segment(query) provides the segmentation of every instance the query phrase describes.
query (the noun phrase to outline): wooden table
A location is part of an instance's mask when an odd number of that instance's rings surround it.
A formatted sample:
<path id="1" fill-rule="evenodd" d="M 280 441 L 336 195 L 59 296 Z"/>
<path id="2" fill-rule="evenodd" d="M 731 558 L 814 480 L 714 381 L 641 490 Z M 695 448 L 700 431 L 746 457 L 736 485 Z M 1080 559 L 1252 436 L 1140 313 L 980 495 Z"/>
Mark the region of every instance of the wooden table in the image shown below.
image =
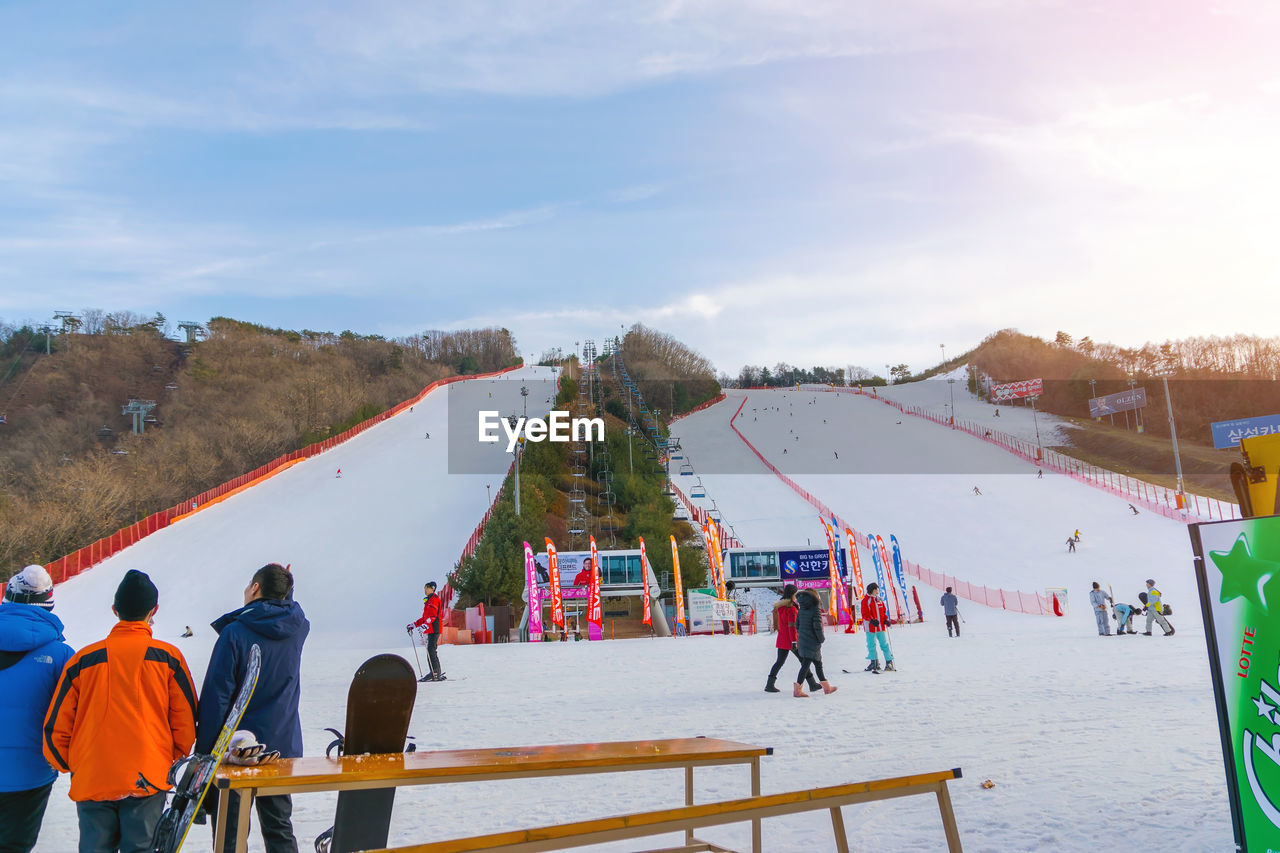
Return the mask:
<path id="1" fill-rule="evenodd" d="M 772 749 L 724 740 L 697 737 L 691 738 L 480 749 L 425 751 L 379 755 L 348 755 L 332 759 L 322 757 L 286 759 L 260 767 L 222 766 L 215 781 L 219 794 L 215 851 L 224 849 L 228 800 L 231 794 L 240 797 L 235 849 L 238 853 L 246 852 L 251 806 L 254 797 L 316 792 L 391 788 L 403 786 L 679 768 L 685 769 L 685 806 L 693 806 L 693 774 L 696 767 L 749 764 L 751 796 L 760 796 L 760 757 L 772 754 Z M 758 849 L 760 825 L 758 820 L 752 822 L 753 838 Z M 692 843 L 692 829 L 686 831 L 686 840 Z"/>

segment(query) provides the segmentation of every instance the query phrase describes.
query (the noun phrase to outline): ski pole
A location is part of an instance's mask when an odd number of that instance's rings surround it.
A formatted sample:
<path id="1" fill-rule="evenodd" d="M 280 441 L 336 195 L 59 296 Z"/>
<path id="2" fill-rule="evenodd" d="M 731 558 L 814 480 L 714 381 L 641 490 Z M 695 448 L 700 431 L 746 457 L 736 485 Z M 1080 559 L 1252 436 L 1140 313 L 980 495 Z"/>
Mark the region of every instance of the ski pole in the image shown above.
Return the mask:
<path id="1" fill-rule="evenodd" d="M 411 642 L 414 652 L 419 678 L 423 677 L 420 660 L 417 649 L 416 636 L 416 631 L 410 631 Z"/>
<path id="2" fill-rule="evenodd" d="M 956 609 L 956 613 L 962 623 L 965 623 L 965 621 L 957 606 Z"/>

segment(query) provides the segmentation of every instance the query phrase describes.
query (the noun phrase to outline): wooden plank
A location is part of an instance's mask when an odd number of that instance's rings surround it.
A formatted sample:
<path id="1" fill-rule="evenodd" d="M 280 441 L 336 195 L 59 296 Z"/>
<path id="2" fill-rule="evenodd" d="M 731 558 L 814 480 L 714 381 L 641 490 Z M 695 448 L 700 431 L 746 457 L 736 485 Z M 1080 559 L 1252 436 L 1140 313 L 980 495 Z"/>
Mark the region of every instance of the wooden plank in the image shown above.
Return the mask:
<path id="1" fill-rule="evenodd" d="M 346 790 L 350 783 L 383 782 L 421 784 L 435 778 L 457 780 L 570 774 L 577 772 L 604 772 L 665 767 L 686 767 L 691 761 L 709 764 L 751 761 L 771 752 L 766 748 L 711 738 L 678 739 L 462 750 L 422 751 L 381 755 L 347 755 L 337 759 L 317 758 L 284 759 L 261 767 L 227 766 L 219 770 L 217 784 L 220 789 L 252 788 L 264 795 L 284 792 L 273 789 L 312 790 Z M 375 783 L 361 787 L 382 787 Z"/>
<path id="2" fill-rule="evenodd" d="M 930 793 L 945 787 L 945 781 L 957 778 L 958 770 L 936 772 L 705 804 L 630 814 L 517 831 L 373 851 L 367 853 L 458 853 L 469 850 L 503 850 L 550 851 L 562 846 L 582 846 L 736 822 L 824 809 L 838 810 L 842 805 Z M 952 832 L 948 830 L 949 846 Z M 958 833 L 954 843 L 959 844 Z"/>

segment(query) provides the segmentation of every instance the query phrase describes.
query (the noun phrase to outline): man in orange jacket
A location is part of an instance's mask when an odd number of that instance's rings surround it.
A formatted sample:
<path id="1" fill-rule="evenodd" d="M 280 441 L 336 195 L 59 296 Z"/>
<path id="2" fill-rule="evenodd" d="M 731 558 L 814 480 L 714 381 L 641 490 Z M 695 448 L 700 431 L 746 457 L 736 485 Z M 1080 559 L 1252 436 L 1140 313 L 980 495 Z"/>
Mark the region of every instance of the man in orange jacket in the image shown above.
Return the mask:
<path id="1" fill-rule="evenodd" d="M 188 754 L 195 740 L 196 694 L 185 659 L 175 646 L 152 638 L 151 622 L 157 610 L 158 592 L 148 575 L 131 569 L 117 588 L 112 609 L 119 620 L 104 640 L 83 648 L 69 660 L 58 683 L 44 725 L 43 755 L 56 770 L 72 773 L 69 796 L 77 805 L 80 835 L 79 853 L 143 853 L 151 850 L 152 835 L 165 807 L 166 779 L 171 763 Z"/>

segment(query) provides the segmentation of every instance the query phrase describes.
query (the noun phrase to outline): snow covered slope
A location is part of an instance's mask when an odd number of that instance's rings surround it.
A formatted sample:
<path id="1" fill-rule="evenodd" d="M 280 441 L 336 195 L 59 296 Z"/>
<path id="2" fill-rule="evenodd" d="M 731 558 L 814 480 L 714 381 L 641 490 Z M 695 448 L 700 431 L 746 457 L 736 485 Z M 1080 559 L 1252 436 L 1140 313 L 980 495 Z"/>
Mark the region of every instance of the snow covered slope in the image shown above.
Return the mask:
<path id="1" fill-rule="evenodd" d="M 897 534 L 906 557 L 976 582 L 1028 589 L 1066 585 L 1073 606 L 1067 618 L 1025 616 L 962 604 L 963 636 L 949 640 L 939 617 L 938 591 L 920 588 L 927 621 L 891 632 L 901 672 L 876 676 L 863 673 L 863 635 L 830 634 L 823 650 L 828 676 L 840 692 L 804 700 L 761 691 L 775 651 L 771 635 L 442 648 L 444 669 L 461 680 L 421 687 L 411 730 L 421 749 L 700 735 L 727 737 L 776 748 L 761 770 L 766 793 L 960 766 L 966 775 L 951 787 L 962 839 L 968 851 L 1230 850 L 1231 836 L 1219 743 L 1186 531 L 1173 521 L 1129 514 L 1123 501 L 1028 466 L 986 444 L 918 419 L 902 419 L 885 405 L 836 394 L 752 392 L 738 425 L 770 458 L 863 531 Z M 200 679 L 213 641 L 207 622 L 235 606 L 252 570 L 267 560 L 292 561 L 314 632 L 304 655 L 302 723 L 308 755 L 323 754 L 328 725 L 340 725 L 350 676 L 361 661 L 384 648 L 414 660 L 401 626 L 419 613 L 421 582 L 444 575 L 484 509 L 484 482 L 497 483 L 510 458 L 494 449 L 487 475 L 449 475 L 443 453 L 443 395 L 436 396 L 347 444 L 161 533 L 57 589 L 58 609 L 77 645 L 98 639 L 110 627 L 110 592 L 128 566 L 152 571 L 162 591 L 156 634 L 181 645 Z M 681 804 L 682 775 L 676 770 L 608 776 L 399 789 L 391 839 L 396 844 Z M 817 543 L 823 535 L 812 510 L 759 464 L 727 425 L 743 396 L 731 393 L 728 401 L 678 422 L 676 431 L 724 517 L 747 545 Z M 925 797 L 847 808 L 844 816 L 856 849 L 934 852 L 944 844 L 935 806 Z M 1089 580 L 1111 581 L 1118 599 L 1132 599 L 1148 576 L 1156 578 L 1174 609 L 1175 637 L 1098 637 L 1086 601 Z M 766 850 L 835 850 L 825 814 L 765 821 Z M 61 781 L 51 801 L 39 850 L 74 850 L 76 818 Z M 332 795 L 295 796 L 295 824 L 303 850 L 333 819 Z M 750 784 L 745 769 L 697 772 L 698 800 L 744 796 Z M 932 466 L 923 473 L 857 474 L 854 467 L 924 455 Z M 749 845 L 749 827 L 733 826 L 698 833 L 733 849 Z M 1064 539 L 1079 526 L 1079 553 L 1065 554 Z M 176 640 L 185 623 L 198 635 Z M 675 835 L 647 845 L 677 844 Z"/>

